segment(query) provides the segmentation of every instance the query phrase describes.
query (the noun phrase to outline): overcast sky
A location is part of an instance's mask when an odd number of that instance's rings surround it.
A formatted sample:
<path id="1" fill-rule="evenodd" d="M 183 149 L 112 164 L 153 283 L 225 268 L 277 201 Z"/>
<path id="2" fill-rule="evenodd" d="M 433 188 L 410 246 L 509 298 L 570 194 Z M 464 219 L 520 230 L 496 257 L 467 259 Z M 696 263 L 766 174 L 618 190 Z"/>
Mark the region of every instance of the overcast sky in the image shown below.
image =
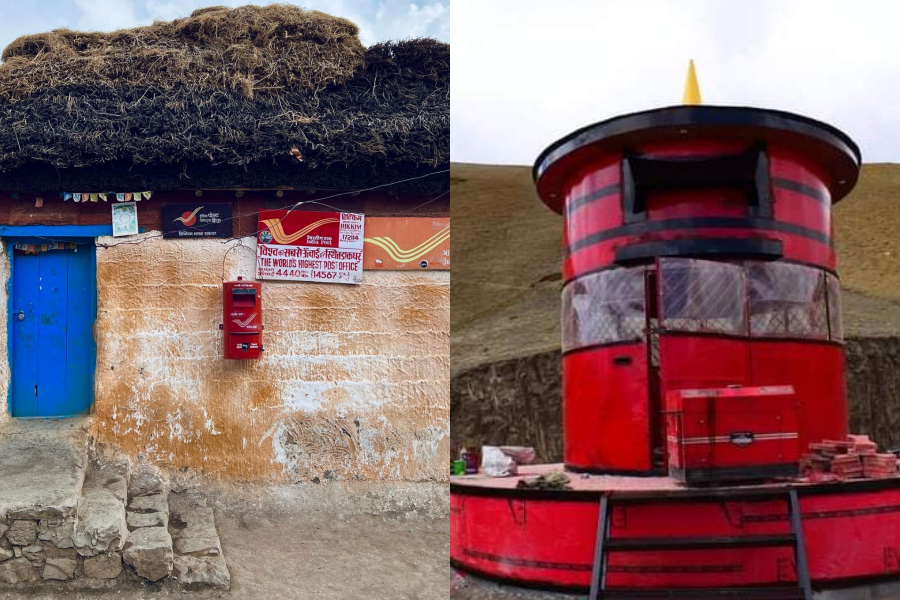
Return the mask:
<path id="1" fill-rule="evenodd" d="M 865 162 L 900 162 L 900 3 L 892 0 L 642 0 L 638 2 L 623 0 L 453 0 L 451 128 L 452 161 L 516 164 L 531 164 L 542 148 L 578 127 L 623 113 L 680 103 L 688 58 L 694 58 L 705 104 L 758 106 L 796 112 L 831 123 L 847 132 L 861 147 Z"/>
<path id="2" fill-rule="evenodd" d="M 270 4 L 265 1 L 227 0 L 0 0 L 0 49 L 20 35 L 41 32 L 60 27 L 85 30 L 110 30 L 148 24 L 157 19 L 169 20 L 185 16 L 198 7 L 216 5 L 238 6 L 248 4 Z M 360 27 L 362 42 L 368 46 L 381 40 L 428 36 L 450 42 L 450 0 L 426 0 L 415 2 L 407 0 L 281 0 L 288 3 L 350 19 Z"/>

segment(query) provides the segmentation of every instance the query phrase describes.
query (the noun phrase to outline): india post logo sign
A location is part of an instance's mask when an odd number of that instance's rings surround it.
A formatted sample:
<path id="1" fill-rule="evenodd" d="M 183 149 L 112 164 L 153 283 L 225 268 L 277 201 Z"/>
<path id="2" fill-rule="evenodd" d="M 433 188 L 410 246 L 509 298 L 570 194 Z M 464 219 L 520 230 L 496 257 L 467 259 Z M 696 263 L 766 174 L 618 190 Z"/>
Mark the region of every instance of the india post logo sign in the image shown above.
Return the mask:
<path id="1" fill-rule="evenodd" d="M 364 269 L 413 270 L 450 270 L 450 218 L 402 217 L 368 217 L 366 221 L 365 254 Z"/>
<path id="2" fill-rule="evenodd" d="M 233 236 L 232 208 L 230 204 L 216 204 L 180 203 L 178 204 L 164 204 L 162 208 L 163 226 L 163 238 L 229 238 Z"/>
<path id="3" fill-rule="evenodd" d="M 259 213 L 257 260 L 257 279 L 270 279 L 355 284 L 361 283 L 363 258 L 364 218 L 363 214 L 351 213 L 269 210 L 264 210 Z"/>

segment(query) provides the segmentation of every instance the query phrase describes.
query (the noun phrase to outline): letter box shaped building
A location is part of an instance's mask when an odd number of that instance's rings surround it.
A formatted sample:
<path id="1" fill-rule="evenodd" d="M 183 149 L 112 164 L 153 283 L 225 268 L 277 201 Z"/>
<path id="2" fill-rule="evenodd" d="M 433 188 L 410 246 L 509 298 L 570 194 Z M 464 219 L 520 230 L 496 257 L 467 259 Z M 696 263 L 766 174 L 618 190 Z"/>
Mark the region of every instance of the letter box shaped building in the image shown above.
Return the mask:
<path id="1" fill-rule="evenodd" d="M 538 160 L 535 173 L 540 198 L 565 217 L 562 304 L 564 460 L 569 470 L 604 473 L 666 473 L 667 458 L 664 398 L 672 390 L 792 385 L 796 394 L 799 446 L 848 435 L 838 283 L 832 238 L 831 207 L 853 187 L 859 171 L 859 150 L 845 134 L 826 124 L 797 115 L 754 108 L 714 106 L 676 106 L 618 117 L 576 132 L 551 146 Z"/>
<path id="2" fill-rule="evenodd" d="M 226 359 L 258 359 L 263 349 L 261 336 L 263 327 L 262 322 L 261 284 L 257 282 L 244 281 L 240 276 L 237 281 L 224 282 L 223 289 L 224 325 L 224 343 Z"/>
<path id="3" fill-rule="evenodd" d="M 850 137 L 828 125 L 800 115 L 748 107 L 682 105 L 624 115 L 586 127 L 551 145 L 536 162 L 535 177 L 540 198 L 564 217 L 562 313 L 563 464 L 522 465 L 517 475 L 501 478 L 476 474 L 451 477 L 451 562 L 456 569 L 503 582 L 544 589 L 592 593 L 590 598 L 813 598 L 812 587 L 855 587 L 886 579 L 899 580 L 900 474 L 887 472 L 879 479 L 849 476 L 845 479 L 770 479 L 794 472 L 798 454 L 826 440 L 845 445 L 848 428 L 838 282 L 831 226 L 832 205 L 848 195 L 857 180 L 861 155 Z M 543 487 L 563 468 L 572 473 L 563 489 Z M 747 483 L 762 475 L 765 484 Z"/>

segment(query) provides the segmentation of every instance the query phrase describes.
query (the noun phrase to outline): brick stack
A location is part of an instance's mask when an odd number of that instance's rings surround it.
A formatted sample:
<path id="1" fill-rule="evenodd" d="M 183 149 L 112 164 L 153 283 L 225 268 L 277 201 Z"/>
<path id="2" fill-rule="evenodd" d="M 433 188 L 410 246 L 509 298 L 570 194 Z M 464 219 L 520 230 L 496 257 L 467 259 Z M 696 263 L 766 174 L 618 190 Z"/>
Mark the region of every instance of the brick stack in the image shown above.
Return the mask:
<path id="1" fill-rule="evenodd" d="M 850 443 L 852 443 L 852 448 L 860 454 L 868 455 L 877 453 L 877 444 L 870 439 L 868 435 L 856 435 L 850 434 L 847 438 Z"/>
<path id="2" fill-rule="evenodd" d="M 897 456 L 893 454 L 880 454 L 874 453 L 870 455 L 864 455 L 862 458 L 864 473 L 864 477 L 869 478 L 886 478 L 896 476 L 897 472 Z"/>
<path id="3" fill-rule="evenodd" d="M 826 440 L 820 443 L 809 444 L 809 452 L 803 455 L 800 465 L 802 475 L 814 481 L 836 481 L 855 478 L 884 478 L 897 476 L 897 456 L 891 453 L 878 453 L 877 444 L 866 435 L 851 435 L 845 440 Z"/>
<path id="4" fill-rule="evenodd" d="M 837 454 L 832 460 L 831 465 L 831 473 L 842 479 L 858 478 L 863 476 L 863 466 L 859 456 L 854 453 Z"/>

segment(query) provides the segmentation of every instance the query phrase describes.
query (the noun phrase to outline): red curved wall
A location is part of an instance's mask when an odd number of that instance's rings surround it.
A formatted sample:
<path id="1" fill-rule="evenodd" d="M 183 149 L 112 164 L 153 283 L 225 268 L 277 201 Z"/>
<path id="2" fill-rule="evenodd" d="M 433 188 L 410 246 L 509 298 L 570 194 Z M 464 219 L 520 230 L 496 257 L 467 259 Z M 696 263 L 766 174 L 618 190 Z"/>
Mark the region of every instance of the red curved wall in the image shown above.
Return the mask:
<path id="1" fill-rule="evenodd" d="M 803 155 L 770 143 L 767 148 L 772 216 L 754 216 L 745 190 L 722 187 L 650 191 L 643 219 L 629 221 L 623 206 L 621 154 L 601 154 L 570 177 L 565 194 L 564 258 L 563 277 L 567 283 L 580 276 L 616 266 L 616 251 L 629 245 L 685 239 L 776 240 L 782 243 L 783 259 L 834 272 L 836 264 L 832 242 L 831 201 L 827 175 Z M 724 385 L 794 385 L 800 404 L 800 444 L 803 449 L 809 441 L 844 437 L 847 432 L 847 411 L 844 387 L 843 348 L 829 341 L 762 340 L 703 335 L 661 336 L 661 394 L 676 388 L 720 387 Z M 648 472 L 651 467 L 650 429 L 651 423 L 646 344 L 636 343 L 582 348 L 563 354 L 564 460 L 569 468 L 623 472 Z M 717 139 L 671 141 L 649 144 L 634 149 L 639 156 L 654 158 L 693 158 L 735 155 L 748 150 L 751 142 Z M 627 357 L 631 363 L 614 365 L 615 357 Z"/>
<path id="2" fill-rule="evenodd" d="M 835 254 L 832 244 L 831 201 L 825 175 L 820 173 L 801 156 L 791 151 L 770 145 L 768 151 L 772 189 L 773 218 L 752 220 L 744 226 L 740 226 L 742 220 L 750 219 L 744 195 L 736 190 L 722 188 L 654 192 L 649 196 L 646 221 L 626 225 L 622 209 L 621 172 L 622 155 L 605 155 L 572 176 L 566 194 L 563 279 L 567 281 L 585 273 L 614 265 L 616 249 L 636 243 L 690 238 L 697 239 L 725 237 L 780 240 L 784 246 L 784 258 L 835 271 Z M 733 154 L 747 149 L 749 144 L 711 140 L 695 140 L 649 145 L 635 149 L 643 155 L 653 157 L 702 157 Z"/>
<path id="3" fill-rule="evenodd" d="M 563 500 L 520 499 L 515 497 L 469 495 L 457 488 L 451 495 L 451 561 L 469 571 L 499 579 L 544 586 L 585 589 L 590 585 L 599 499 Z M 831 486 L 834 492 L 805 495 L 801 487 L 800 503 L 810 576 L 815 584 L 868 579 L 900 574 L 900 489 L 856 491 L 843 485 Z M 607 582 L 610 587 L 655 588 L 747 586 L 797 581 L 791 548 L 752 548 L 708 551 L 622 552 L 610 556 Z M 685 501 L 661 500 L 612 508 L 611 535 L 616 538 L 702 536 L 739 536 L 785 533 L 789 531 L 784 501 Z"/>
<path id="4" fill-rule="evenodd" d="M 563 418 L 565 463 L 570 468 L 593 470 L 598 468 L 617 471 L 645 471 L 650 469 L 650 420 L 646 371 L 646 349 L 643 343 L 587 349 L 566 354 L 563 358 Z M 631 365 L 617 366 L 613 361 L 621 356 L 631 359 Z"/>

